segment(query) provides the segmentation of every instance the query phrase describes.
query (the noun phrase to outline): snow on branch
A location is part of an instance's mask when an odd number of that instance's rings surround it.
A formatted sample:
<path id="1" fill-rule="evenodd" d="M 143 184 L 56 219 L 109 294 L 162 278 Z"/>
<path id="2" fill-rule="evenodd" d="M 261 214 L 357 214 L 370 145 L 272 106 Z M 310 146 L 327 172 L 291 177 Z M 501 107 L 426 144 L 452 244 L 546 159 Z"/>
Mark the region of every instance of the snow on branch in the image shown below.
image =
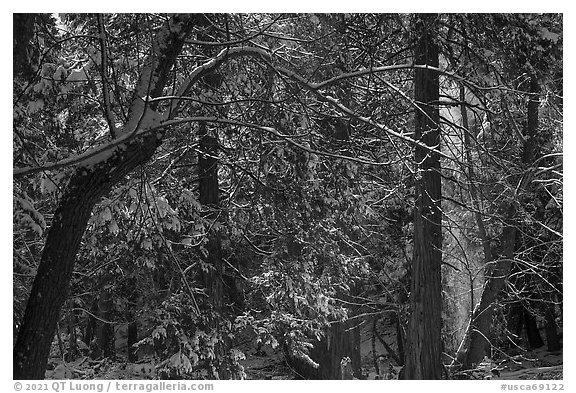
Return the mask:
<path id="1" fill-rule="evenodd" d="M 201 65 L 195 68 L 180 86 L 176 94 L 177 97 L 182 97 L 186 96 L 193 85 L 203 76 L 215 70 L 219 67 L 226 61 L 230 60 L 237 57 L 249 56 L 259 58 L 269 58 L 270 56 L 266 50 L 254 47 L 234 47 L 221 50 L 217 55 Z M 179 99 L 175 99 L 171 106 L 170 110 L 166 112 L 165 116 L 172 116 L 177 112 L 177 108 L 181 101 Z"/>
<path id="2" fill-rule="evenodd" d="M 314 89 L 319 89 L 327 87 L 336 83 L 343 80 L 349 79 L 372 74 L 413 68 L 413 63 L 406 63 L 402 64 L 395 65 L 367 68 L 347 73 L 342 74 L 319 83 L 309 83 L 309 86 Z"/>
<path id="3" fill-rule="evenodd" d="M 13 177 L 21 177 L 44 171 L 53 170 L 78 165 L 88 168 L 111 157 L 117 150 L 125 148 L 126 144 L 136 137 L 152 132 L 156 132 L 174 123 L 166 121 L 169 115 L 174 115 L 176 111 L 167 111 L 162 117 L 150 108 L 150 104 L 163 98 L 151 99 L 145 97 L 146 101 L 136 95 L 132 107 L 131 118 L 118 137 L 111 142 L 94 148 L 76 156 L 67 158 L 57 162 L 36 167 L 30 167 L 14 168 Z M 174 100 L 175 104 L 186 93 L 199 78 L 218 67 L 224 62 L 235 57 L 245 56 L 262 57 L 268 56 L 265 50 L 257 48 L 238 47 L 223 50 L 216 56 L 194 70 L 181 86 L 177 95 Z M 146 84 L 142 84 L 136 91 L 141 91 Z M 150 76 L 152 71 L 148 70 L 145 74 Z M 149 83 L 148 88 L 153 84 Z"/>
<path id="4" fill-rule="evenodd" d="M 149 98 L 153 98 L 160 95 L 168 78 L 168 75 L 183 45 L 193 26 L 195 19 L 194 14 L 181 14 L 172 16 L 168 21 L 166 26 L 159 30 L 155 37 L 151 46 L 151 51 L 144 62 L 144 66 L 137 83 L 129 110 L 128 120 L 120 134 L 135 133 L 139 128 L 145 115 L 148 111 L 150 105 Z"/>
<path id="5" fill-rule="evenodd" d="M 325 86 L 325 82 L 319 83 L 311 83 L 299 75 L 290 70 L 283 67 L 272 66 L 277 72 L 289 78 L 294 80 L 317 96 L 322 101 L 331 105 L 343 113 L 366 124 L 383 131 L 387 134 L 416 146 L 418 146 L 430 152 L 439 154 L 440 156 L 454 161 L 454 158 L 441 152 L 438 146 L 431 147 L 406 135 L 396 131 L 385 125 L 377 123 L 367 117 L 360 116 L 352 110 L 348 108 L 335 98 L 322 94 L 316 86 Z M 356 73 L 348 73 L 348 78 L 361 75 L 360 70 Z M 405 64 L 403 68 L 407 68 Z M 343 77 L 344 75 L 339 76 Z"/>
<path id="6" fill-rule="evenodd" d="M 126 144 L 140 134 L 136 133 L 123 135 L 112 141 L 103 145 L 98 146 L 78 155 L 61 160 L 57 162 L 35 167 L 28 167 L 14 168 L 12 177 L 17 178 L 41 172 L 60 169 L 80 164 L 87 169 L 109 158 L 120 149 L 125 149 Z M 152 131 L 155 129 L 150 129 L 146 131 Z"/>
<path id="7" fill-rule="evenodd" d="M 369 165 L 376 166 L 389 165 L 391 162 L 380 162 L 368 160 L 362 158 L 346 156 L 328 152 L 313 149 L 294 140 L 292 135 L 283 134 L 276 129 L 271 127 L 229 119 L 207 116 L 202 116 L 198 117 L 190 117 L 174 119 L 167 122 L 163 123 L 163 127 L 190 122 L 209 122 L 232 125 L 255 129 L 266 132 L 275 136 L 300 149 L 309 153 L 327 157 Z"/>
<path id="8" fill-rule="evenodd" d="M 431 147 L 366 117 L 360 116 L 345 106 L 335 98 L 323 94 L 320 89 L 349 78 L 353 78 L 372 73 L 384 72 L 421 66 L 407 64 L 370 68 L 340 75 L 322 82 L 312 83 L 293 71 L 270 63 L 271 55 L 269 49 L 254 47 L 235 47 L 223 49 L 214 57 L 194 69 L 181 85 L 176 95 L 171 97 L 173 101 L 170 109 L 161 115 L 149 107 L 156 102 L 167 98 L 165 97 L 149 98 L 148 93 L 158 88 L 159 79 L 163 76 L 158 74 L 160 65 L 153 59 L 144 70 L 139 80 L 131 107 L 131 115 L 125 127 L 113 141 L 89 150 L 79 155 L 62 160 L 58 162 L 35 167 L 14 168 L 13 177 L 20 177 L 49 170 L 54 170 L 76 165 L 88 168 L 111 157 L 119 149 L 124 149 L 129 142 L 136 137 L 163 129 L 172 125 L 188 122 L 207 121 L 242 126 L 261 130 L 272 134 L 305 151 L 324 156 L 371 165 L 384 165 L 389 164 L 314 150 L 295 141 L 291 136 L 282 134 L 273 128 L 226 119 L 211 117 L 190 117 L 183 119 L 169 120 L 176 115 L 179 103 L 186 100 L 186 95 L 195 83 L 206 74 L 215 70 L 228 60 L 239 57 L 253 57 L 261 60 L 278 73 L 295 81 L 314 94 L 322 101 L 328 103 L 346 115 L 385 132 L 386 134 L 438 154 L 453 161 L 453 158 L 439 151 L 437 146 Z M 184 41 L 184 35 L 170 41 L 169 34 L 174 34 L 174 27 L 171 23 L 171 29 L 159 34 L 155 48 L 167 50 L 174 40 Z M 162 52 L 156 52 L 151 58 L 159 58 Z M 186 30 L 181 26 L 187 22 L 179 21 L 181 29 Z"/>

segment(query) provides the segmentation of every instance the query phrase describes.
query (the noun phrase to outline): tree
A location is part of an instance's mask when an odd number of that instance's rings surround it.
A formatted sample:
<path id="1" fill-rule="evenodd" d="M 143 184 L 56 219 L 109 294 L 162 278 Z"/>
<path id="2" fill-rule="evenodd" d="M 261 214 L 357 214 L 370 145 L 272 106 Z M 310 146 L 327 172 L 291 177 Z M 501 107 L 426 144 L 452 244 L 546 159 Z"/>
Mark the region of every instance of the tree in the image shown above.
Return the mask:
<path id="1" fill-rule="evenodd" d="M 84 231 L 93 208 L 100 198 L 132 171 L 150 159 L 161 142 L 163 134 L 158 128 L 161 118 L 158 112 L 158 104 L 152 100 L 160 96 L 168 81 L 169 74 L 195 22 L 195 15 L 176 15 L 169 18 L 159 27 L 141 71 L 127 111 L 128 116 L 122 130 L 109 129 L 114 140 L 108 145 L 74 158 L 73 163 L 80 163 L 70 179 L 57 207 L 46 241 L 14 350 L 14 377 L 18 379 L 42 379 L 50 346 L 55 330 L 61 308 L 65 301 L 76 257 Z M 192 85 L 197 79 L 221 64 L 228 57 L 223 55 L 218 60 L 198 69 L 186 82 Z M 15 172 L 15 176 L 22 176 L 35 170 L 24 169 Z M 55 168 L 71 164 L 66 161 Z M 181 89 L 185 92 L 188 86 L 184 84 Z M 107 112 L 106 116 L 111 118 L 113 113 Z M 103 95 L 108 94 L 105 84 Z M 167 111 L 166 116 L 173 114 Z"/>
<path id="2" fill-rule="evenodd" d="M 14 47 L 17 70 L 14 80 L 14 271 L 16 344 L 14 348 L 15 377 L 40 379 L 52 343 L 51 364 L 59 350 L 70 360 L 94 340 L 101 343 L 93 355 L 114 358 L 114 336 L 105 331 L 116 323 L 127 329 L 130 363 L 151 355 L 161 378 L 244 378 L 242 341 L 249 331 L 259 352 L 263 343 L 282 347 L 285 356 L 304 378 L 338 378 L 352 366 L 355 378 L 363 378 L 359 341 L 361 326 L 372 325 L 375 367 L 377 338 L 409 379 L 440 379 L 443 351 L 451 357 L 458 348 L 486 348 L 472 333 L 481 331 L 495 345 L 504 348 L 505 324 L 482 323 L 482 313 L 471 315 L 475 305 L 503 320 L 509 304 L 519 305 L 526 316 L 545 316 L 551 344 L 561 297 L 561 184 L 558 180 L 558 118 L 549 105 L 559 87 L 540 66 L 523 68 L 526 61 L 544 58 L 558 38 L 555 18 L 539 17 L 544 27 L 538 29 L 531 17 L 494 16 L 350 14 L 65 15 L 51 25 L 46 17 L 18 18 Z M 394 323 L 397 329 L 397 351 L 377 330 Z M 501 26 L 506 45 L 499 44 L 491 25 Z M 537 54 L 515 57 L 526 52 L 526 37 Z M 534 76 L 540 93 L 530 92 L 530 78 Z M 472 317 L 467 342 L 458 345 Z"/>
<path id="3" fill-rule="evenodd" d="M 532 213 L 527 214 L 522 206 L 529 206 L 532 202 L 538 182 L 534 177 L 533 166 L 539 161 L 546 158 L 542 147 L 548 145 L 545 135 L 539 131 L 540 126 L 539 121 L 541 85 L 540 79 L 549 72 L 548 69 L 554 67 L 557 51 L 558 36 L 550 24 L 550 16 L 543 16 L 541 21 L 544 25 L 540 30 L 534 22 L 533 15 L 495 17 L 495 22 L 506 29 L 505 39 L 493 37 L 496 47 L 503 52 L 504 64 L 513 65 L 512 70 L 525 70 L 527 77 L 525 84 L 527 85 L 525 118 L 522 129 L 515 124 L 510 124 L 516 131 L 509 130 L 508 138 L 512 139 L 513 135 L 519 137 L 519 148 L 516 154 L 519 161 L 512 164 L 518 167 L 521 175 L 513 178 L 516 185 L 506 187 L 515 189 L 513 194 L 500 211 L 502 227 L 498 240 L 499 247 L 492 249 L 485 247 L 485 259 L 489 264 L 486 269 L 486 280 L 479 303 L 472 316 L 470 327 L 470 341 L 464 362 L 464 368 L 470 368 L 479 363 L 485 355 L 489 353 L 492 323 L 497 300 L 508 281 L 519 254 L 519 244 L 526 245 L 527 241 L 520 239 L 522 233 L 531 232 L 523 221 L 543 223 L 544 216 L 543 208 L 548 202 L 549 191 L 545 201 Z M 533 316 L 524 311 L 527 325 L 530 343 L 536 346 L 542 346 Z M 510 53 L 508 47 L 499 47 L 504 41 L 517 48 L 516 52 Z M 489 241 L 483 232 L 483 241 L 486 245 Z M 550 339 L 554 340 L 554 334 L 551 326 Z M 532 238 L 537 244 L 543 240 Z M 519 37 L 523 37 L 521 43 L 516 41 Z M 529 41 L 533 45 L 525 45 Z M 547 176 L 544 170 L 543 175 Z"/>
<path id="4" fill-rule="evenodd" d="M 442 366 L 441 359 L 441 291 L 442 227 L 440 160 L 439 154 L 417 146 L 414 157 L 418 167 L 418 178 L 416 188 L 416 207 L 414 221 L 414 249 L 410 303 L 411 308 L 407 341 L 405 375 L 405 379 L 441 379 Z M 417 38 L 415 48 L 414 94 L 417 105 L 415 116 L 415 138 L 430 147 L 438 149 L 440 142 L 440 127 L 438 106 L 439 96 L 439 77 L 438 72 L 427 67 L 438 67 L 438 15 L 416 15 L 414 22 L 414 33 Z"/>

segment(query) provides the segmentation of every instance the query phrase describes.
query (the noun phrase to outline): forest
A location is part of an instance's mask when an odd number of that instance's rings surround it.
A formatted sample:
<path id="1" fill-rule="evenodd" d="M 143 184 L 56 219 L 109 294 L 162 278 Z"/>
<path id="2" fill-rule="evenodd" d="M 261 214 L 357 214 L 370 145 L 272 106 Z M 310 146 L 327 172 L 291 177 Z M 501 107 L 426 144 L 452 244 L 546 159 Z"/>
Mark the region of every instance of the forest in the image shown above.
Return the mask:
<path id="1" fill-rule="evenodd" d="M 226 14 L 28 14 L 13 14 L 13 379 L 211 379 L 409 379 L 563 379 L 563 14 L 282 14 L 278 13 Z"/>

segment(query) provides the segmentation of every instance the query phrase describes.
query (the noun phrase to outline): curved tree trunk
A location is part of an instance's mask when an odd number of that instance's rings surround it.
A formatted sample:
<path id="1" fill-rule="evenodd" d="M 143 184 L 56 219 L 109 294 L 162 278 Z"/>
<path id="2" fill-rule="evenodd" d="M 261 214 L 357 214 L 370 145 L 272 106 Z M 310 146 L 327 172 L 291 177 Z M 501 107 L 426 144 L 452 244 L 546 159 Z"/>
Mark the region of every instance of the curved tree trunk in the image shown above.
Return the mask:
<path id="1" fill-rule="evenodd" d="M 492 323 L 492 318 L 495 301 L 500 292 L 504 287 L 511 271 L 515 248 L 518 229 L 515 221 L 516 213 L 514 206 L 510 205 L 504 219 L 504 227 L 501 237 L 502 248 L 500 258 L 494 261 L 494 266 L 487 276 L 487 280 L 482 295 L 480 303 L 474 313 L 470 329 L 470 344 L 464 364 L 464 368 L 470 368 L 482 360 L 487 353 L 490 344 L 488 340 Z M 536 75 L 531 75 L 530 96 L 527 107 L 526 140 L 523 146 L 522 157 L 522 163 L 527 170 L 539 156 L 537 136 L 539 121 L 539 85 Z M 531 182 L 531 176 L 525 176 L 521 185 L 523 189 L 529 187 Z"/>
<path id="2" fill-rule="evenodd" d="M 48 356 L 61 308 L 65 302 L 77 252 L 93 208 L 97 201 L 128 173 L 151 157 L 159 142 L 154 135 L 143 139 L 141 143 L 134 142 L 124 153 L 89 172 L 78 170 L 71 180 L 65 194 L 62 198 L 54 216 L 28 302 L 23 320 L 14 349 L 14 379 L 43 379 Z"/>
<path id="3" fill-rule="evenodd" d="M 516 227 L 511 224 L 505 227 L 502 234 L 503 244 L 503 250 L 500 259 L 496 261 L 492 270 L 489 274 L 479 304 L 476 308 L 473 315 L 473 321 L 470 327 L 470 343 L 463 366 L 468 369 L 471 368 L 480 361 L 488 352 L 490 344 L 488 339 L 490 332 L 495 302 L 498 295 L 503 288 L 512 266 L 512 261 L 514 249 L 516 241 Z M 510 211 L 509 215 L 514 214 Z"/>
<path id="4" fill-rule="evenodd" d="M 415 156 L 420 178 L 416 186 L 416 210 L 414 220 L 414 248 L 410 302 L 411 310 L 407 335 L 406 362 L 403 378 L 408 379 L 441 379 L 442 370 L 441 359 L 441 282 L 442 238 L 441 183 L 439 154 L 417 146 Z M 439 74 L 435 71 L 419 68 L 415 72 L 414 80 L 415 100 L 418 105 L 415 116 L 415 138 L 430 147 L 438 148 L 440 141 L 439 113 L 437 105 L 439 98 Z M 416 15 L 414 29 L 417 39 L 415 50 L 415 64 L 437 67 L 439 63 L 437 40 L 437 15 Z"/>
<path id="5" fill-rule="evenodd" d="M 13 360 L 13 379 L 43 379 L 49 353 L 61 309 L 66 299 L 77 253 L 94 205 L 116 184 L 137 167 L 150 159 L 161 141 L 162 136 L 154 132 L 137 136 L 130 140 L 92 158 L 93 165 L 78 168 L 72 176 L 55 212 L 52 225 L 49 231 L 22 323 L 14 349 Z M 154 109 L 152 105 L 143 104 L 142 97 L 148 96 L 155 97 L 160 96 L 171 69 L 191 28 L 194 17 L 175 15 L 157 33 L 152 52 L 146 61 L 138 82 L 123 135 L 145 130 L 147 126 L 145 114 L 147 110 Z"/>

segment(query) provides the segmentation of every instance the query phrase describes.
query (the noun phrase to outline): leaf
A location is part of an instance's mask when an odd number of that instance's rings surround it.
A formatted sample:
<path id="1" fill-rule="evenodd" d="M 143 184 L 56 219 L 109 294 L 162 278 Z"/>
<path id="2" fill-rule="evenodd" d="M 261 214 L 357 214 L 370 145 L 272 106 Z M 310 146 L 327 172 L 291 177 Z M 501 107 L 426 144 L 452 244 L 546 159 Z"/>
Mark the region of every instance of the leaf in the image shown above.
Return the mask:
<path id="1" fill-rule="evenodd" d="M 141 243 L 141 247 L 146 250 L 151 250 L 152 248 L 152 243 L 150 239 L 146 238 Z"/>
<path id="2" fill-rule="evenodd" d="M 101 216 L 101 218 L 104 222 L 109 221 L 112 219 L 112 214 L 110 209 L 108 208 L 110 207 L 106 207 L 102 212 L 100 216 Z"/>
<path id="3" fill-rule="evenodd" d="M 553 43 L 557 43 L 560 36 L 558 34 L 551 32 L 545 27 L 543 27 L 540 32 L 541 37 L 546 40 L 552 41 Z"/>
<path id="4" fill-rule="evenodd" d="M 191 355 L 192 361 L 192 366 L 194 366 L 198 364 L 199 359 L 198 355 L 194 352 L 191 352 L 190 357 Z"/>
<path id="5" fill-rule="evenodd" d="M 88 78 L 86 72 L 83 67 L 79 69 L 73 70 L 66 79 L 67 82 L 73 82 L 71 83 L 80 82 L 87 82 Z"/>
<path id="6" fill-rule="evenodd" d="M 43 176 L 40 183 L 40 189 L 43 194 L 47 194 L 54 193 L 58 191 L 58 187 L 57 186 L 51 178 L 44 176 Z"/>
<path id="7" fill-rule="evenodd" d="M 160 326 L 156 327 L 151 336 L 154 338 L 159 339 L 167 338 L 166 337 L 167 333 L 165 328 L 163 326 Z"/>
<path id="8" fill-rule="evenodd" d="M 40 99 L 37 100 L 29 102 L 27 108 L 27 114 L 30 115 L 35 113 L 42 109 L 44 106 L 44 100 Z"/>
<path id="9" fill-rule="evenodd" d="M 57 80 L 58 81 L 62 81 L 66 78 L 66 74 L 67 74 L 66 70 L 61 64 L 56 70 L 53 75 L 53 79 Z"/>
<path id="10" fill-rule="evenodd" d="M 188 373 L 192 371 L 193 371 L 192 365 L 189 358 L 186 355 L 182 354 L 181 355 L 181 368 L 183 372 L 187 372 Z"/>
<path id="11" fill-rule="evenodd" d="M 115 220 L 111 220 L 110 224 L 109 225 L 109 229 L 110 233 L 114 234 L 118 234 L 119 230 L 119 228 Z"/>
<path id="12" fill-rule="evenodd" d="M 178 352 L 172 355 L 169 361 L 170 366 L 174 367 L 175 368 L 180 368 L 180 367 L 182 363 L 182 356 L 181 351 L 178 351 Z"/>

